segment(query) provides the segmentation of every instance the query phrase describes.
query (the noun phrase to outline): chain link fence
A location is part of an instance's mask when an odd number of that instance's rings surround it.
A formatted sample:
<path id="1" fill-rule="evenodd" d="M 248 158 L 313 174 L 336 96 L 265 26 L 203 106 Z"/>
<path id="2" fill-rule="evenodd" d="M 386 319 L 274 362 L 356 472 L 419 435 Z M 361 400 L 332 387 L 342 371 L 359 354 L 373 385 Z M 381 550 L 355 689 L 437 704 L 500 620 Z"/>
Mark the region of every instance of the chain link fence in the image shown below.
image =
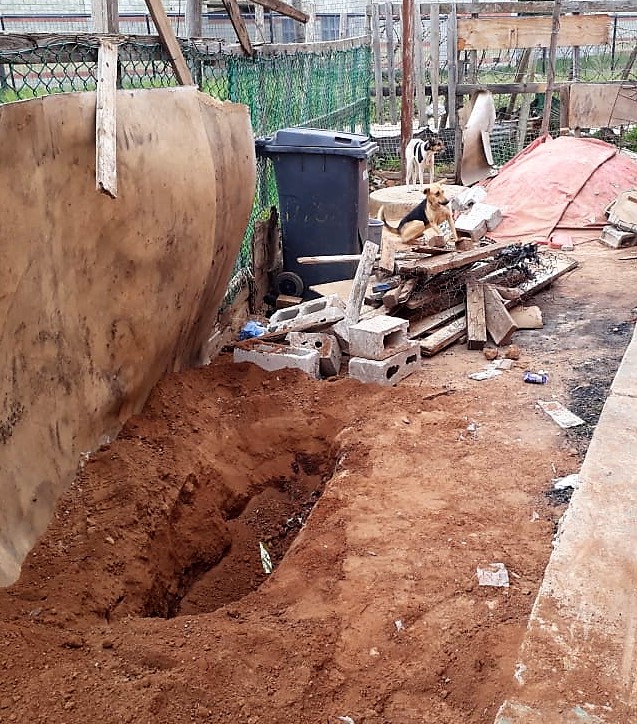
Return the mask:
<path id="1" fill-rule="evenodd" d="M 183 41 L 182 45 L 187 62 L 201 90 L 217 98 L 245 104 L 249 107 L 255 136 L 263 136 L 285 126 L 305 126 L 343 131 L 369 132 L 370 110 L 371 50 L 366 37 L 318 49 L 316 45 L 307 50 L 299 45 L 289 52 L 280 48 L 250 58 L 222 49 L 214 53 L 192 41 Z M 0 49 L 0 103 L 62 92 L 95 90 L 96 84 L 98 37 L 73 37 L 56 37 L 47 42 L 34 39 L 12 48 Z M 166 51 L 152 39 L 127 39 L 119 47 L 119 85 L 124 88 L 148 88 L 177 85 Z M 274 176 L 269 162 L 259 160 L 255 203 L 246 235 L 239 255 L 226 301 L 231 301 L 252 273 L 251 239 L 256 219 L 267 216 L 271 207 L 278 202 Z"/>
<path id="2" fill-rule="evenodd" d="M 576 80 L 583 82 L 637 81 L 637 65 L 633 52 L 637 44 L 637 15 L 629 13 L 611 15 L 607 44 L 572 47 L 558 47 L 555 65 L 555 84 Z M 402 78 L 402 27 L 400 14 L 395 12 L 392 18 L 386 17 L 386 4 L 381 2 L 379 17 L 381 60 L 385 90 L 382 119 L 378 119 L 373 106 L 372 134 L 380 147 L 379 159 L 389 168 L 399 165 L 399 132 L 394 125 L 385 122 L 391 115 L 400 117 L 400 86 Z M 458 55 L 458 83 L 509 84 L 523 81 L 546 82 L 548 67 L 548 48 L 507 48 L 476 51 L 461 51 Z M 495 165 L 502 165 L 526 145 L 539 136 L 543 112 L 544 94 L 527 95 L 496 94 L 494 98 L 497 112 L 496 124 L 491 137 Z M 431 24 L 428 17 L 422 17 L 420 27 L 416 26 L 416 37 L 422 48 L 424 59 L 422 76 L 417 77 L 417 83 L 428 87 L 432 82 L 431 53 Z M 637 151 L 637 133 L 634 128 L 618 127 L 598 129 L 585 129 L 583 132 Z M 446 87 L 448 80 L 448 18 L 443 14 L 440 18 L 438 55 L 440 60 L 439 83 Z M 446 152 L 438 158 L 443 167 L 453 161 L 454 134 L 445 128 L 445 96 L 440 94 L 438 120 L 443 123 L 438 128 L 446 146 Z M 436 131 L 430 102 L 423 115 L 416 119 L 415 129 L 426 127 Z M 559 96 L 555 94 L 552 101 L 550 129 L 554 133 L 559 129 L 560 111 Z M 393 82 L 398 108 L 391 111 L 390 105 L 393 101 L 386 90 Z M 395 69 L 393 79 L 388 72 L 390 66 Z M 392 49 L 392 59 L 387 56 L 388 48 Z"/>

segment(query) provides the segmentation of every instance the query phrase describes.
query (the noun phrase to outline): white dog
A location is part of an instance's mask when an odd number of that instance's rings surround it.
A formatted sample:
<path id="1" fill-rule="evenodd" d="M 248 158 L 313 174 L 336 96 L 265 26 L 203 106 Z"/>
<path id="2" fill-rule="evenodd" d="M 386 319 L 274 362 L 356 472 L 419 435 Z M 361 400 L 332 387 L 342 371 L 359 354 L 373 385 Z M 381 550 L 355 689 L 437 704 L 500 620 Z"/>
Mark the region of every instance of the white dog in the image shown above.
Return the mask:
<path id="1" fill-rule="evenodd" d="M 429 168 L 429 182 L 431 185 L 434 181 L 434 174 L 435 154 L 445 151 L 445 147 L 441 139 L 436 136 L 433 136 L 425 140 L 414 138 L 410 141 L 406 148 L 405 156 L 406 172 L 406 185 L 415 185 L 417 180 L 422 189 L 424 186 L 424 179 L 425 169 Z"/>

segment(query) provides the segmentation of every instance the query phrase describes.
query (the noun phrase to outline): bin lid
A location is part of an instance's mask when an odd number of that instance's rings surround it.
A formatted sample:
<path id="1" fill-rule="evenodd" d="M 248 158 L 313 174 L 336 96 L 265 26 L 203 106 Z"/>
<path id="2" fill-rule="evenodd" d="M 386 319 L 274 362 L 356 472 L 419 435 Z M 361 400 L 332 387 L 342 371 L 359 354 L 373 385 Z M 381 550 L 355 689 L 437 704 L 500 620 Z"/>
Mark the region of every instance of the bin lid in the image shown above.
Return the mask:
<path id="1" fill-rule="evenodd" d="M 277 153 L 306 153 L 344 155 L 359 158 L 367 158 L 378 150 L 378 146 L 366 135 L 311 128 L 285 128 L 277 131 L 270 137 L 256 140 L 257 150 L 268 154 Z"/>

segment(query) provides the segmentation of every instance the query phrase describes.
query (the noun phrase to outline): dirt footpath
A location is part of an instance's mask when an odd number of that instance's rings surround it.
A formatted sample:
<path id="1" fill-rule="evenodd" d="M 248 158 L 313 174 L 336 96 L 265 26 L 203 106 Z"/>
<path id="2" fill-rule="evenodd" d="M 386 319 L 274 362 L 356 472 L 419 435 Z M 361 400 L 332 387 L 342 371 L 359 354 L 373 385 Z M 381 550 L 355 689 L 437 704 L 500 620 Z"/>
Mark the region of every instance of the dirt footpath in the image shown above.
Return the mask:
<path id="1" fill-rule="evenodd" d="M 268 374 L 223 356 L 209 367 L 165 378 L 156 388 L 142 414 L 130 421 L 118 439 L 89 458 L 58 506 L 49 530 L 29 556 L 18 584 L 0 593 L 0 722 L 237 722 L 260 723 L 349 721 L 379 724 L 490 722 L 509 689 L 520 640 L 551 549 L 551 540 L 565 500 L 549 494 L 551 479 L 576 471 L 635 321 L 637 262 L 617 260 L 631 253 L 588 244 L 575 250 L 582 267 L 536 299 L 544 311 L 545 329 L 515 335 L 523 355 L 517 367 L 497 378 L 476 383 L 466 376 L 487 364 L 482 354 L 458 346 L 424 363 L 421 371 L 391 390 L 350 381 L 317 382 L 292 372 Z M 588 423 L 569 435 L 535 407 L 538 399 L 559 399 Z M 512 577 L 509 589 L 478 587 L 475 566 L 502 561 Z M 544 367 L 551 376 L 546 387 L 523 384 L 522 371 Z M 269 578 L 263 571 L 258 543 L 268 548 L 276 569 Z"/>

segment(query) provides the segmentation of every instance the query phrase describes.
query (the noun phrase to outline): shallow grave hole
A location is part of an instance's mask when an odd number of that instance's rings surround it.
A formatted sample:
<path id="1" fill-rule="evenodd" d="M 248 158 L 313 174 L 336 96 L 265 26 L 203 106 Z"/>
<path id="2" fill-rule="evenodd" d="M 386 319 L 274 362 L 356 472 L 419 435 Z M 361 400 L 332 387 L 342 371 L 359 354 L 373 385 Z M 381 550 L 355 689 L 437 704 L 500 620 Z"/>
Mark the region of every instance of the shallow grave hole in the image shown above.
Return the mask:
<path id="1" fill-rule="evenodd" d="M 202 538 L 210 534 L 209 527 L 200 528 L 196 522 L 188 529 L 187 512 L 180 515 L 179 530 L 188 530 L 188 547 L 192 556 L 188 563 L 175 570 L 172 581 L 160 573 L 147 597 L 144 615 L 170 618 L 175 616 L 208 613 L 243 597 L 260 586 L 268 577 L 262 565 L 259 542 L 264 544 L 276 569 L 303 526 L 333 473 L 336 455 L 329 440 L 313 439 L 307 450 L 287 451 L 268 466 L 281 467 L 263 481 L 250 486 L 249 493 L 236 497 L 224 513 L 228 542 L 220 557 L 210 560 L 200 554 L 208 542 Z M 201 488 L 195 494 L 188 507 L 195 513 L 198 497 L 207 492 Z M 173 546 L 179 546 L 182 538 L 174 532 L 168 538 Z M 162 560 L 171 558 L 171 551 L 159 551 Z M 166 569 L 160 562 L 159 570 Z"/>

